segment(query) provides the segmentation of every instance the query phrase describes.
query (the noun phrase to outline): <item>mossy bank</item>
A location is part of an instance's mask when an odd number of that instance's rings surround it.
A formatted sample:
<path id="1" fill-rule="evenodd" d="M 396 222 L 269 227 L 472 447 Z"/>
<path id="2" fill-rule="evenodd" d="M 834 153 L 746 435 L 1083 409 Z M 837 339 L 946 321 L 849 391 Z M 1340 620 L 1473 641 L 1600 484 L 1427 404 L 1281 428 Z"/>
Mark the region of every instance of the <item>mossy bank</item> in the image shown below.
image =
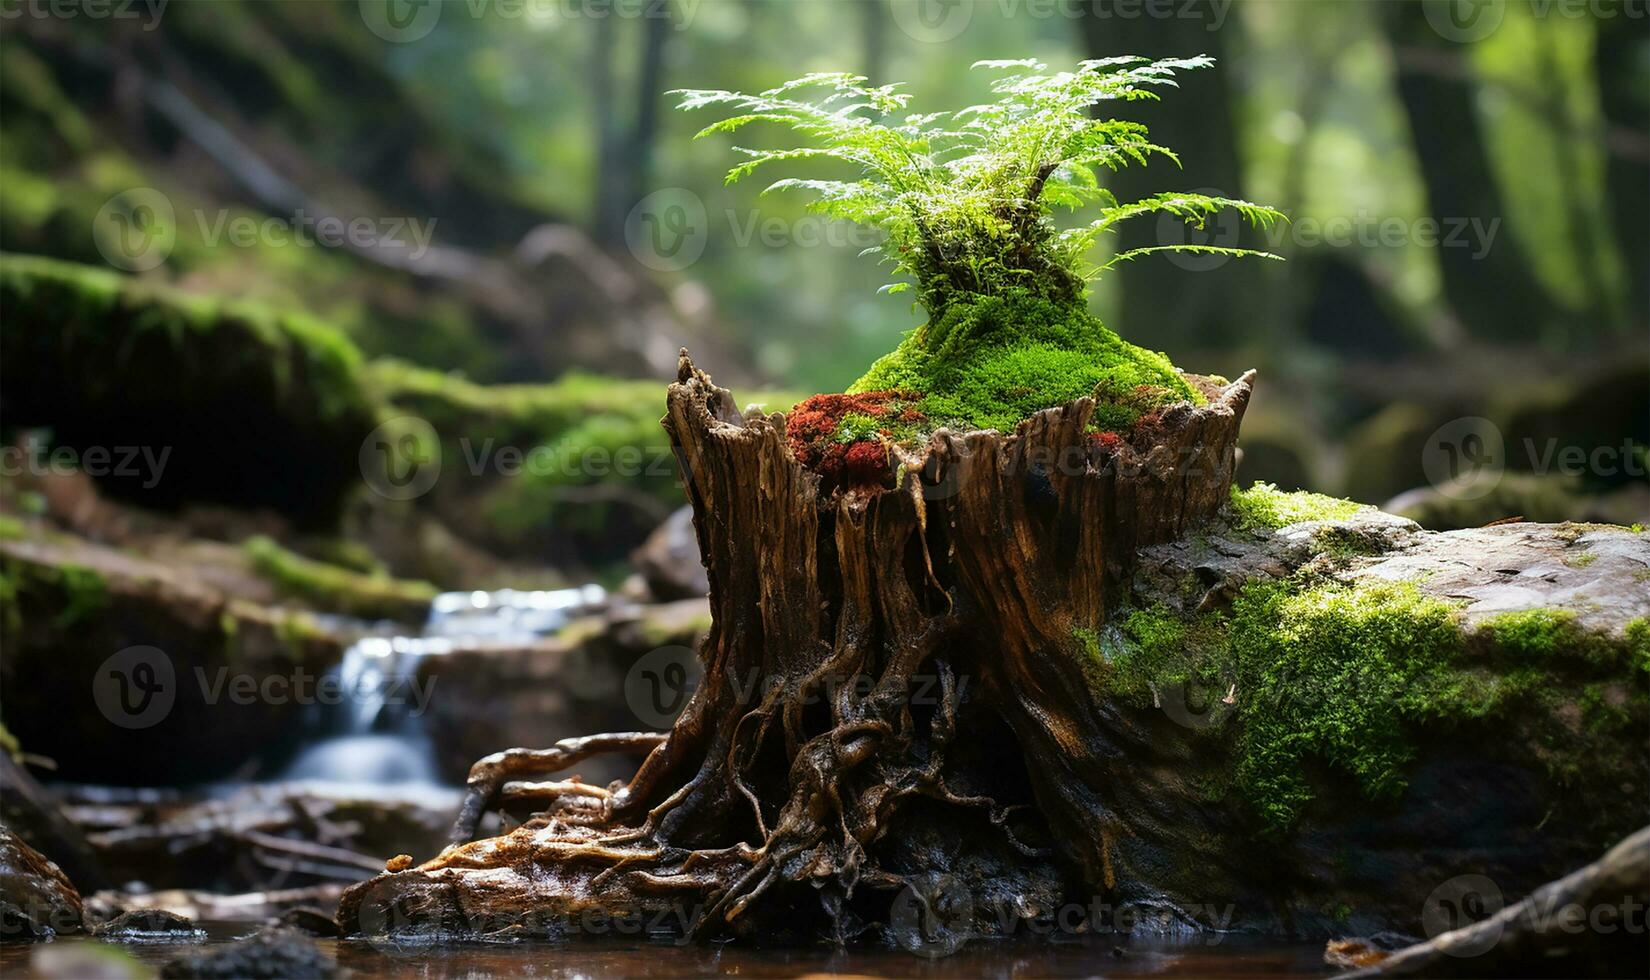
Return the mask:
<path id="1" fill-rule="evenodd" d="M 110 458 L 101 482 L 114 492 L 162 507 L 197 501 L 272 508 L 313 524 L 335 520 L 346 495 L 359 484 L 358 450 L 378 418 L 361 382 L 362 358 L 354 346 L 324 324 L 300 314 L 188 295 L 103 270 L 28 256 L 0 255 L 0 366 L 7 430 L 39 426 L 50 429 L 52 443 L 92 466 L 90 453 L 138 450 L 129 466 Z"/>

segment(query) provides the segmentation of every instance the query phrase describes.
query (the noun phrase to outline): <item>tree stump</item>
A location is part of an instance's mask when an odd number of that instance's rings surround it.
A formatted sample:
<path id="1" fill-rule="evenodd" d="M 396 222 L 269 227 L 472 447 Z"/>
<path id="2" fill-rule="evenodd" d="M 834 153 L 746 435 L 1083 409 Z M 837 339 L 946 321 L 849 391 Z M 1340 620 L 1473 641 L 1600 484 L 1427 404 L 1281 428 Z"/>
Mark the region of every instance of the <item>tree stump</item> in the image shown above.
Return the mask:
<path id="1" fill-rule="evenodd" d="M 899 451 L 890 487 L 827 489 L 789 450 L 784 414 L 738 413 L 730 394 L 694 367 L 684 351 L 663 422 L 676 448 L 709 581 L 714 624 L 700 652 L 704 677 L 669 734 L 592 735 L 540 751 L 513 749 L 477 763 L 451 848 L 417 869 L 363 883 L 347 893 L 338 915 L 346 931 L 558 935 L 579 915 L 674 915 L 698 937 L 752 930 L 850 934 L 886 917 L 894 893 L 952 876 L 1019 909 L 1049 908 L 1077 878 L 1094 889 L 1113 885 L 1116 822 L 1107 789 L 1128 777 L 1085 676 L 1075 634 L 1098 627 L 1123 595 L 1135 550 L 1179 537 L 1225 505 L 1252 373 L 1231 384 L 1193 376 L 1209 403 L 1172 406 L 1122 440 L 1090 434 L 1091 398 L 1038 413 L 1011 433 L 939 431 L 918 455 Z M 577 782 L 530 782 L 607 751 L 647 754 L 633 779 L 606 789 Z M 502 796 L 536 798 L 539 815 L 506 836 L 467 843 L 485 810 Z"/>

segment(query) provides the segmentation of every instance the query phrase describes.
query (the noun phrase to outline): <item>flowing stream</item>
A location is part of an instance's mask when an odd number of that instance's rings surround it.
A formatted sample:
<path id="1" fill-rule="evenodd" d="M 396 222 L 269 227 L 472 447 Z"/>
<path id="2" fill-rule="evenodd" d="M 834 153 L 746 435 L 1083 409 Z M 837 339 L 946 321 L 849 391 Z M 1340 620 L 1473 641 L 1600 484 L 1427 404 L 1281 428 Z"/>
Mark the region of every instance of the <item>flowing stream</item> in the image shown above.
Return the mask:
<path id="1" fill-rule="evenodd" d="M 282 775 L 282 779 L 365 785 L 432 785 L 436 783 L 433 747 L 421 721 L 431 690 L 419 684 L 419 668 L 424 658 L 445 655 L 462 643 L 508 644 L 525 643 L 558 630 L 571 619 L 599 608 L 607 602 L 607 592 L 594 584 L 570 589 L 543 591 L 498 590 L 442 593 L 434 599 L 421 635 L 365 636 L 347 649 L 330 679 L 344 695 L 341 700 L 318 711 L 305 744 Z"/>

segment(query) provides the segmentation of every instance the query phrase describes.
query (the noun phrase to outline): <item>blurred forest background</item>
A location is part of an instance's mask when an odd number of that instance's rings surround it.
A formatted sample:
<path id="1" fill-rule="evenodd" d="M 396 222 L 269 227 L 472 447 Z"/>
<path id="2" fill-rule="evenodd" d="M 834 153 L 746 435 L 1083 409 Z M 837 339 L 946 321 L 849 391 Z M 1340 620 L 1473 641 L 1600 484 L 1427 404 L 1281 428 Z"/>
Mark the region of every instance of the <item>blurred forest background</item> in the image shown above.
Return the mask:
<path id="1" fill-rule="evenodd" d="M 1094 302 L 1109 325 L 1196 372 L 1261 371 L 1239 475 L 1394 505 L 1436 528 L 1507 518 L 1641 520 L 1650 510 L 1643 465 L 1650 417 L 1647 245 L 1650 229 L 1650 20 L 1644 3 L 984 0 L 531 0 L 55 3 L 6 0 L 0 7 L 0 283 L 5 440 L 71 448 L 164 445 L 175 450 L 162 480 L 108 474 L 73 485 L 30 466 L 6 484 L 6 506 L 115 539 L 135 521 L 104 498 L 187 518 L 189 534 L 241 543 L 255 532 L 280 542 L 259 568 L 292 558 L 457 587 L 617 575 L 626 556 L 681 500 L 657 422 L 680 345 L 743 400 L 781 409 L 808 392 L 839 390 L 921 320 L 906 298 L 876 293 L 886 271 L 857 256 L 867 233 L 810 218 L 802 198 L 723 187 L 727 141 L 690 139 L 705 120 L 672 111 L 672 87 L 766 88 L 808 70 L 849 70 L 910 84 L 919 107 L 961 107 L 985 94 L 973 60 L 1033 56 L 1058 66 L 1109 54 L 1212 55 L 1220 62 L 1162 102 L 1124 106 L 1185 161 L 1117 174 L 1118 196 L 1201 187 L 1282 207 L 1293 221 L 1271 235 L 1215 224 L 1204 236 L 1278 251 L 1286 262 L 1135 261 L 1097 283 Z M 373 430 L 443 465 L 441 478 L 408 494 L 374 480 L 362 440 Z M 1460 493 L 1429 462 L 1428 441 L 1442 431 L 1476 461 L 1497 435 L 1507 473 L 1492 488 Z M 331 246 L 293 238 L 328 217 L 363 228 Z M 513 465 L 505 450 L 548 449 L 564 465 Z M 1131 245 L 1186 231 L 1149 225 Z M 121 233 L 145 247 L 121 255 Z"/>
<path id="2" fill-rule="evenodd" d="M 1124 53 L 1218 58 L 1162 102 L 1119 105 L 1185 161 L 1115 175 L 1117 196 L 1200 189 L 1280 206 L 1292 219 L 1276 231 L 1150 223 L 1115 248 L 1198 240 L 1271 249 L 1287 262 L 1156 258 L 1128 263 L 1095 284 L 1096 311 L 1121 334 L 1198 373 L 1261 372 L 1242 436 L 1239 476 L 1378 502 L 1440 530 L 1510 518 L 1650 523 L 1650 276 L 1650 0 L 980 0 L 83 0 L 0 0 L 0 750 L 0 820 L 24 828 L 12 804 L 34 802 L 43 846 L 83 888 L 107 881 L 240 894 L 314 884 L 320 906 L 395 854 L 439 851 L 454 801 L 395 801 L 386 786 L 460 785 L 477 757 L 583 733 L 664 728 L 675 710 L 636 696 L 643 669 L 685 680 L 710 619 L 705 577 L 660 419 L 681 346 L 743 403 L 783 410 L 811 393 L 840 390 L 921 321 L 906 296 L 878 295 L 888 271 L 859 256 L 868 233 L 810 217 L 803 198 L 723 185 L 732 140 L 690 138 L 710 119 L 674 112 L 670 88 L 764 89 L 813 69 L 909 83 L 920 108 L 962 108 L 987 93 L 974 60 L 1034 57 L 1055 66 Z M 266 693 L 324 676 L 348 695 L 332 707 L 296 696 L 223 697 L 206 680 L 230 673 Z M 23 765 L 48 780 L 95 854 L 75 842 Z M 397 685 L 440 681 L 437 697 L 388 710 Z M 217 795 L 248 780 L 253 795 L 219 807 Z M 343 781 L 343 797 L 292 785 Z M 596 784 L 628 773 L 586 768 Z"/>

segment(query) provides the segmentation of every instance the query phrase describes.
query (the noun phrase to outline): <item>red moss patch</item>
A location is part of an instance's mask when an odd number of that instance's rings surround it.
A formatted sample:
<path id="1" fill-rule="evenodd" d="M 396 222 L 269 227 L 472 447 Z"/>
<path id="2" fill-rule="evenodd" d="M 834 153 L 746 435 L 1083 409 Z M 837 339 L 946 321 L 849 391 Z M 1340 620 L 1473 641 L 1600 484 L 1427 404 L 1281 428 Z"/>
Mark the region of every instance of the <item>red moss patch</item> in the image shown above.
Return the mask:
<path id="1" fill-rule="evenodd" d="M 1115 453 L 1121 449 L 1124 444 L 1124 440 L 1119 434 L 1110 431 L 1094 432 L 1089 435 L 1090 442 L 1100 450 L 1110 453 Z"/>
<path id="2" fill-rule="evenodd" d="M 878 391 L 854 394 L 824 394 L 812 396 L 795 407 L 787 418 L 787 435 L 792 452 L 801 463 L 820 474 L 828 486 L 884 486 L 891 481 L 893 471 L 888 448 L 882 441 L 862 438 L 847 442 L 838 439 L 838 429 L 845 416 L 858 415 L 887 420 L 890 425 L 914 426 L 926 419 L 912 404 L 919 396 L 897 391 Z M 878 433 L 886 439 L 895 435 L 892 427 L 883 427 Z"/>

